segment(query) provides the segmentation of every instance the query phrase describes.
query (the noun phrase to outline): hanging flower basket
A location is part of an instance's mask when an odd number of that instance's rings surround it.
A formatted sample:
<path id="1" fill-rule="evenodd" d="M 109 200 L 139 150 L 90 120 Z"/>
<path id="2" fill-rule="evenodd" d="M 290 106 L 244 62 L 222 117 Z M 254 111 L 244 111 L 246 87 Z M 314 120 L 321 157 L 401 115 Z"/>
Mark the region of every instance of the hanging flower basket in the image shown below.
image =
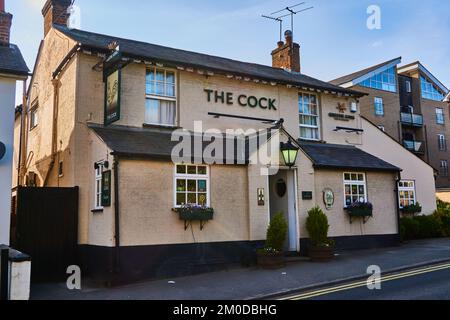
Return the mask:
<path id="1" fill-rule="evenodd" d="M 373 206 L 371 203 L 367 202 L 355 202 L 346 208 L 347 213 L 350 217 L 350 222 L 352 222 L 352 218 L 356 218 L 360 217 L 364 218 L 364 223 L 366 223 L 366 219 L 373 217 Z"/>
<path id="2" fill-rule="evenodd" d="M 214 209 L 209 207 L 203 206 L 190 205 L 186 205 L 181 207 L 173 209 L 178 214 L 180 219 L 185 221 L 185 228 L 186 230 L 189 222 L 196 221 L 201 221 L 201 229 L 203 229 L 205 222 L 213 220 L 214 214 Z"/>

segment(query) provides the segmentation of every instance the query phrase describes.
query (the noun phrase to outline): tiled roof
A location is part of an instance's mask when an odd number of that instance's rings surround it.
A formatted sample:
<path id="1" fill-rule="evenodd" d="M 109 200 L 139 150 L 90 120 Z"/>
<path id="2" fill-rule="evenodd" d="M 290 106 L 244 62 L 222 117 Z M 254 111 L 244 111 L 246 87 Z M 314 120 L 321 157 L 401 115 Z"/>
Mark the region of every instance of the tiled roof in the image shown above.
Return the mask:
<path id="1" fill-rule="evenodd" d="M 202 68 L 225 74 L 234 74 L 287 84 L 346 94 L 361 96 L 366 95 L 356 91 L 343 88 L 308 76 L 303 74 L 289 72 L 282 69 L 258 64 L 243 62 L 225 58 L 167 47 L 133 40 L 119 38 L 75 29 L 70 29 L 61 25 L 54 25 L 55 28 L 77 42 L 86 47 L 105 51 L 108 50 L 108 45 L 113 42 L 118 42 L 121 50 L 124 54 L 137 59 L 142 59 L 155 60 L 162 63 L 191 67 Z"/>
<path id="2" fill-rule="evenodd" d="M 0 45 L 0 73 L 4 73 L 25 76 L 29 74 L 29 70 L 18 47 L 12 43 L 8 45 Z"/>
<path id="3" fill-rule="evenodd" d="M 370 154 L 365 152 L 360 149 L 353 146 L 345 145 L 328 144 L 309 142 L 300 142 L 301 148 L 311 159 L 315 168 L 344 169 L 354 170 L 356 169 L 370 171 L 386 171 L 399 172 L 401 169 Z"/>

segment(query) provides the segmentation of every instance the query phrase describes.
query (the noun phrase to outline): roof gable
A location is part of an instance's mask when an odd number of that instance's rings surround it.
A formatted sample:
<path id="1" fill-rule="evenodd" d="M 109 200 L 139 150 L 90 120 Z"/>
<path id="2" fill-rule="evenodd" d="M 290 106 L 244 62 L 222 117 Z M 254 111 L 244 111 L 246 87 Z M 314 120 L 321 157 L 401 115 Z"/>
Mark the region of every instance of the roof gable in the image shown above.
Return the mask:
<path id="1" fill-rule="evenodd" d="M 17 45 L 13 44 L 10 44 L 5 46 L 0 45 L 0 73 L 22 76 L 28 76 L 29 70 L 19 49 Z"/>
<path id="2" fill-rule="evenodd" d="M 399 74 L 410 72 L 408 71 L 418 70 L 423 74 L 431 81 L 446 95 L 449 93 L 449 89 L 441 82 L 427 69 L 418 61 L 413 63 L 412 63 L 398 68 L 398 73 L 401 73 Z"/>

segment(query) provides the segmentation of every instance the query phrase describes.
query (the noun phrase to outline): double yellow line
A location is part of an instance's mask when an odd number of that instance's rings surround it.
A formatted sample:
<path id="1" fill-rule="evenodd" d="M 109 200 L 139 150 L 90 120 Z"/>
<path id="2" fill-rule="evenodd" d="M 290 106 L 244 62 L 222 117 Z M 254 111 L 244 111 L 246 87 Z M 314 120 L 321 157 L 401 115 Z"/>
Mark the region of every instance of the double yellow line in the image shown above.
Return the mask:
<path id="1" fill-rule="evenodd" d="M 292 296 L 282 298 L 277 300 L 303 300 L 338 292 L 359 288 L 367 286 L 367 280 L 362 280 L 364 281 L 360 281 L 347 284 L 324 289 Z M 418 269 L 397 274 L 394 274 L 386 276 L 382 276 L 380 281 L 381 283 L 424 274 L 438 271 L 443 270 L 450 269 L 450 263 L 444 264 Z"/>

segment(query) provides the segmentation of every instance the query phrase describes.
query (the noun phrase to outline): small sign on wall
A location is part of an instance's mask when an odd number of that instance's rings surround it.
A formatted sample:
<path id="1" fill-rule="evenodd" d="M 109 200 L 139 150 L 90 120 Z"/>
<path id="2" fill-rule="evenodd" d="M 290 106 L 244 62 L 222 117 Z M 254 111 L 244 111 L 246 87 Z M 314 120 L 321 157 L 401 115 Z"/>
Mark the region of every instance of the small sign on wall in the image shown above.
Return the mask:
<path id="1" fill-rule="evenodd" d="M 311 191 L 306 191 L 302 192 L 302 200 L 313 200 L 313 192 Z"/>
<path id="2" fill-rule="evenodd" d="M 265 206 L 265 189 L 263 188 L 258 188 L 257 190 L 258 202 L 258 206 Z"/>
<path id="3" fill-rule="evenodd" d="M 331 210 L 334 205 L 335 200 L 335 196 L 333 190 L 329 188 L 325 188 L 323 192 L 323 200 L 327 210 Z"/>
<path id="4" fill-rule="evenodd" d="M 111 205 L 111 170 L 107 170 L 109 171 L 104 171 L 102 174 L 102 197 L 101 202 L 102 207 L 110 207 Z"/>

